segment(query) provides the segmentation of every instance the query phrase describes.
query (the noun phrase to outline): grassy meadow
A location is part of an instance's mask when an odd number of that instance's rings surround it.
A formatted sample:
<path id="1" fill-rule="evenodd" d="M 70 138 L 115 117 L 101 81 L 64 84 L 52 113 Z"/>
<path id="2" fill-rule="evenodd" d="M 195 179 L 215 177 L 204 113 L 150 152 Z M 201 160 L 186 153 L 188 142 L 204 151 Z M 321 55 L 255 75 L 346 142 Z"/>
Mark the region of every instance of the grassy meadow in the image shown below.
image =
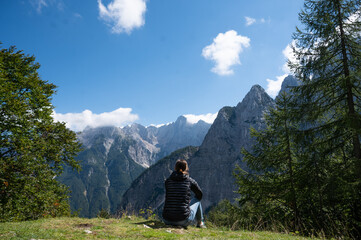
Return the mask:
<path id="1" fill-rule="evenodd" d="M 129 216 L 119 219 L 112 219 L 94 218 L 90 219 L 82 218 L 50 218 L 33 221 L 15 222 L 10 222 L 0 223 L 0 239 L 92 239 L 309 239 L 303 237 L 287 234 L 267 232 L 233 231 L 228 229 L 216 228 L 209 225 L 207 229 L 201 229 L 194 227 L 188 227 L 187 229 L 170 227 L 157 220 L 147 220 L 143 218 Z"/>

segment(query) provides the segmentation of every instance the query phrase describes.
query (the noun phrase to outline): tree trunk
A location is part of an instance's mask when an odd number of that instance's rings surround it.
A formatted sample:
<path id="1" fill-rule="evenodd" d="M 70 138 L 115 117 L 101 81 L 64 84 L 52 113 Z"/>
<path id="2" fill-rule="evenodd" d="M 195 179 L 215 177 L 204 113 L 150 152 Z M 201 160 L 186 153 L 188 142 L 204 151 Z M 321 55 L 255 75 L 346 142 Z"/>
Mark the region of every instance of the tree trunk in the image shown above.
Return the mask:
<path id="1" fill-rule="evenodd" d="M 300 223 L 299 222 L 299 212 L 297 204 L 297 199 L 296 192 L 294 184 L 294 178 L 293 171 L 292 166 L 293 168 L 292 161 L 291 148 L 289 132 L 287 121 L 286 119 L 285 121 L 286 138 L 287 142 L 287 152 L 288 164 L 290 180 L 291 189 L 292 199 L 292 206 L 294 214 L 294 225 L 293 227 L 295 231 L 299 230 Z"/>
<path id="2" fill-rule="evenodd" d="M 341 6 L 340 2 L 336 0 L 337 4 L 338 18 L 338 23 L 340 31 L 340 37 L 342 53 L 343 69 L 345 80 L 345 85 L 347 93 L 347 98 L 348 116 L 351 122 L 352 132 L 353 154 L 358 160 L 356 164 L 357 168 L 359 168 L 355 170 L 361 175 L 361 150 L 360 141 L 357 133 L 355 128 L 357 127 L 356 120 L 356 115 L 354 99 L 353 100 L 354 95 L 352 91 L 352 85 L 350 79 L 349 62 L 347 54 L 344 28 L 342 19 Z"/>

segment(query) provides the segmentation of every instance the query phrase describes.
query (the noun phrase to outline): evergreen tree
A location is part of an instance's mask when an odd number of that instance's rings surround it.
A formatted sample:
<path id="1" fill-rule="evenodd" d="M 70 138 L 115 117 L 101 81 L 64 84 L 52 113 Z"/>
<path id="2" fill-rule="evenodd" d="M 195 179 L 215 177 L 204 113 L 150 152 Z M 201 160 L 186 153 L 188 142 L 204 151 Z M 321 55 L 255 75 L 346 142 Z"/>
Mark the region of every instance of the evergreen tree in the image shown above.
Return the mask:
<path id="1" fill-rule="evenodd" d="M 323 140 L 329 145 L 323 150 L 325 154 L 334 154 L 338 152 L 346 151 L 345 156 L 351 161 L 355 169 L 354 173 L 361 180 L 361 149 L 360 145 L 361 123 L 361 33 L 360 11 L 361 0 L 306 0 L 303 11 L 299 15 L 301 23 L 305 26 L 304 31 L 298 28 L 294 36 L 296 46 L 293 48 L 297 61 L 290 64 L 296 75 L 303 83 L 295 89 L 300 98 L 298 109 L 300 120 L 308 124 L 308 132 L 316 132 L 324 137 Z M 350 149 L 344 148 L 348 144 Z"/>
<path id="2" fill-rule="evenodd" d="M 360 145 L 361 127 L 361 24 L 361 0 L 306 0 L 303 11 L 298 15 L 304 27 L 301 31 L 298 27 L 294 35 L 295 43 L 294 51 L 297 61 L 289 64 L 302 84 L 294 89 L 298 102 L 294 109 L 294 114 L 303 127 L 303 138 L 299 143 L 303 142 L 305 156 L 302 165 L 317 167 L 318 177 L 316 178 L 319 192 L 319 200 L 315 199 L 316 191 L 311 197 L 320 210 L 312 209 L 318 216 L 318 224 L 322 218 L 330 218 L 334 223 L 345 222 L 343 227 L 348 229 L 353 236 L 361 236 L 361 149 Z"/>
<path id="3" fill-rule="evenodd" d="M 51 116 L 53 109 L 51 98 L 56 86 L 40 79 L 38 72 L 40 66 L 33 56 L 28 56 L 12 47 L 8 49 L 0 49 L 0 184 L 0 221 L 15 221 L 33 219 L 46 216 L 54 216 L 69 214 L 69 207 L 66 187 L 57 181 L 56 177 L 61 175 L 64 163 L 78 170 L 79 165 L 73 158 L 80 148 L 75 133 L 66 128 L 64 123 L 55 122 Z"/>
<path id="4" fill-rule="evenodd" d="M 266 116 L 267 129 L 259 132 L 251 132 L 257 140 L 252 152 L 242 151 L 250 171 L 246 172 L 238 167 L 236 176 L 239 187 L 241 209 L 240 214 L 241 218 L 253 216 L 255 218 L 248 218 L 254 223 L 262 221 L 267 225 L 273 224 L 286 226 L 292 226 L 292 230 L 299 229 L 306 234 L 317 234 L 321 233 L 331 236 L 351 237 L 359 239 L 361 235 L 361 150 L 360 146 L 361 126 L 361 15 L 361 0 L 306 0 L 304 7 L 299 16 L 304 28 L 294 34 L 295 44 L 293 48 L 297 61 L 288 63 L 302 84 L 292 89 L 291 98 L 283 95 L 277 99 L 277 107 Z"/>
<path id="5" fill-rule="evenodd" d="M 243 149 L 244 160 L 249 168 L 248 172 L 238 167 L 236 170 L 237 183 L 239 187 L 241 209 L 247 210 L 247 206 L 252 205 L 253 211 L 258 212 L 258 216 L 253 220 L 258 222 L 260 217 L 266 225 L 276 220 L 284 226 L 289 224 L 294 231 L 299 229 L 300 215 L 298 203 L 298 189 L 297 184 L 298 176 L 298 164 L 294 141 L 297 131 L 297 125 L 291 117 L 289 105 L 292 97 L 283 92 L 277 99 L 275 109 L 270 109 L 270 111 L 265 117 L 267 128 L 258 132 L 252 128 L 251 135 L 255 138 L 256 142 L 251 152 L 247 151 Z"/>

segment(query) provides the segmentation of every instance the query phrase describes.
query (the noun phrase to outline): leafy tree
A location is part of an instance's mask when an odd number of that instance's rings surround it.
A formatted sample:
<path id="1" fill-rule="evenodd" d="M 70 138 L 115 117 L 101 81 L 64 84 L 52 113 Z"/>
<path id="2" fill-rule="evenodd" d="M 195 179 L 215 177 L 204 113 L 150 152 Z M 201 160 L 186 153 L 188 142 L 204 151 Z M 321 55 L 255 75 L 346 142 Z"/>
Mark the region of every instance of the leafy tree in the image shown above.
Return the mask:
<path id="1" fill-rule="evenodd" d="M 65 164 L 79 170 L 79 165 L 73 158 L 80 149 L 80 145 L 77 141 L 75 133 L 65 127 L 64 123 L 54 122 L 52 115 L 53 107 L 51 103 L 51 97 L 55 90 L 56 86 L 40 79 L 38 72 L 40 65 L 36 62 L 34 57 L 26 55 L 14 47 L 0 50 L 0 156 L 0 221 L 13 221 L 35 219 L 46 216 L 56 216 L 70 213 L 66 187 L 57 181 L 56 177 L 60 175 Z"/>

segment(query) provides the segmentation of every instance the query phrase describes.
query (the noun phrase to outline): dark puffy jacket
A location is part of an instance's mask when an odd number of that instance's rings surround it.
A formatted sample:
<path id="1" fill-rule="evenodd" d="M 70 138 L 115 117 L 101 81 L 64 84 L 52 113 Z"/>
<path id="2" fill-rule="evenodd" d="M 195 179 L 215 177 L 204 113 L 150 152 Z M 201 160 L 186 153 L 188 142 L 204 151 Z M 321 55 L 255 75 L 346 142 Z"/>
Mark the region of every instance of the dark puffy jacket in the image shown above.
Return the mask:
<path id="1" fill-rule="evenodd" d="M 195 193 L 196 198 L 200 200 L 202 199 L 202 192 L 196 181 L 183 173 L 174 171 L 170 176 L 165 182 L 166 193 L 164 209 L 163 210 L 163 218 L 169 221 L 175 222 L 184 220 L 188 218 L 190 214 L 190 210 L 189 205 L 191 198 L 191 190 Z"/>

